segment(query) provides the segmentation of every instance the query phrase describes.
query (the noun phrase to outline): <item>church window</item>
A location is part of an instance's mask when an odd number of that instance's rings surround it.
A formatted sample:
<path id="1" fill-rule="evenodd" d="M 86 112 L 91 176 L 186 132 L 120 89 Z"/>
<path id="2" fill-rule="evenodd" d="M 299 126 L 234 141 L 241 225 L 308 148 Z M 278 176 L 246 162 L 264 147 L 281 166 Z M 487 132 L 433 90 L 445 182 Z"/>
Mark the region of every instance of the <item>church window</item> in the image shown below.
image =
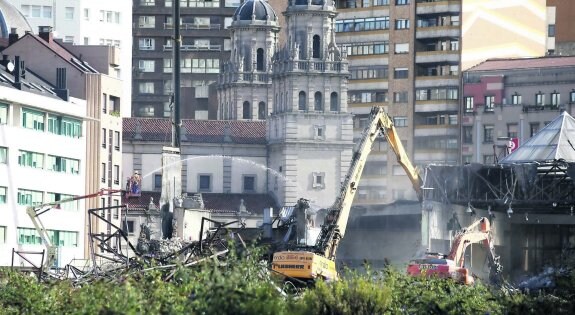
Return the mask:
<path id="1" fill-rule="evenodd" d="M 337 92 L 332 92 L 330 96 L 330 111 L 338 111 L 339 109 L 339 103 L 338 96 Z"/>
<path id="2" fill-rule="evenodd" d="M 211 179 L 211 174 L 199 174 L 198 177 L 198 191 L 201 192 L 208 192 L 212 190 Z"/>
<path id="3" fill-rule="evenodd" d="M 243 119 L 251 119 L 250 102 L 246 101 L 244 101 L 243 106 Z"/>
<path id="4" fill-rule="evenodd" d="M 265 102 L 261 101 L 263 102 L 259 102 L 258 107 L 258 119 L 262 120 L 265 119 L 266 115 L 267 115 L 266 106 Z"/>
<path id="5" fill-rule="evenodd" d="M 299 95 L 298 108 L 300 110 L 305 110 L 307 109 L 306 94 L 304 91 L 300 91 Z"/>
<path id="6" fill-rule="evenodd" d="M 244 175 L 243 178 L 243 192 L 255 192 L 256 188 L 256 179 L 255 175 Z"/>
<path id="7" fill-rule="evenodd" d="M 312 187 L 316 189 L 324 189 L 325 187 L 325 172 L 313 172 L 312 175 Z"/>
<path id="8" fill-rule="evenodd" d="M 320 58 L 320 36 L 318 35 L 314 35 L 313 38 L 313 47 L 312 58 Z"/>
<path id="9" fill-rule="evenodd" d="M 314 95 L 314 110 L 318 111 L 322 111 L 323 110 L 322 93 L 320 92 L 316 92 Z"/>
<path id="10" fill-rule="evenodd" d="M 257 49 L 257 61 L 256 70 L 259 71 L 264 71 L 264 51 L 262 48 L 258 48 L 260 49 Z"/>

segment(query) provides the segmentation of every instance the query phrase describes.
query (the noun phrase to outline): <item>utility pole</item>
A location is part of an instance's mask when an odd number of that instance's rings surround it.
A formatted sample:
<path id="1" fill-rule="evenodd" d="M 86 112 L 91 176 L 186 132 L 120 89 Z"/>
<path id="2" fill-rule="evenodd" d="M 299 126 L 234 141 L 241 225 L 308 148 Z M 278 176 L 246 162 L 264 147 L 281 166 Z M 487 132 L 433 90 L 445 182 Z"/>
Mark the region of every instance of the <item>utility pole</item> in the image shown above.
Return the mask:
<path id="1" fill-rule="evenodd" d="M 174 30 L 173 45 L 173 78 L 172 82 L 173 86 L 173 110 L 172 133 L 172 147 L 176 148 L 180 148 L 181 133 L 180 135 L 181 128 L 180 109 L 180 61 L 181 63 L 180 54 L 181 45 L 180 24 L 180 1 L 172 1 L 173 9 L 173 26 Z"/>

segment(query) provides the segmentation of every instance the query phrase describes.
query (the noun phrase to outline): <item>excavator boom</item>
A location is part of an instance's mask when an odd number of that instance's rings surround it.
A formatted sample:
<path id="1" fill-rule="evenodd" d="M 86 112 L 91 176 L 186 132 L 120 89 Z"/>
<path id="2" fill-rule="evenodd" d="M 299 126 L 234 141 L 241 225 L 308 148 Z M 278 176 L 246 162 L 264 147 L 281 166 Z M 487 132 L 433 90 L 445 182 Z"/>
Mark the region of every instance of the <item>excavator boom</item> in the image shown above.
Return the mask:
<path id="1" fill-rule="evenodd" d="M 288 251 L 275 253 L 273 259 L 272 268 L 278 272 L 290 277 L 312 279 L 320 275 L 326 278 L 337 278 L 334 261 L 339 243 L 345 235 L 351 208 L 366 162 L 374 142 L 381 132 L 385 137 L 390 147 L 396 155 L 398 162 L 404 169 L 410 179 L 419 199 L 421 200 L 421 178 L 409 159 L 391 119 L 382 106 L 372 108 L 369 125 L 365 129 L 356 150 L 353 154 L 349 170 L 342 184 L 339 195 L 329 210 L 328 219 L 323 225 L 311 255 L 307 251 L 293 252 Z"/>

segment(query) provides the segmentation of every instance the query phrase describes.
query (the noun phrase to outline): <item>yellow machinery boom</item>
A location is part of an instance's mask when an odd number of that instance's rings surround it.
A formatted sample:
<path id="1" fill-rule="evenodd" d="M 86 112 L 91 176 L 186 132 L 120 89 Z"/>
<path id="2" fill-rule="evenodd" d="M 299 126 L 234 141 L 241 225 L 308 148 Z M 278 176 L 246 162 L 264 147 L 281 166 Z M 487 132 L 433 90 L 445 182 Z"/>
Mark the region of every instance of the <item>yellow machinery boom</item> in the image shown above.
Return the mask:
<path id="1" fill-rule="evenodd" d="M 402 166 L 411 181 L 420 201 L 422 197 L 422 181 L 416 169 L 410 161 L 398 136 L 392 120 L 382 107 L 374 107 L 371 112 L 369 124 L 364 131 L 359 144 L 352 158 L 350 168 L 341 187 L 340 194 L 334 204 L 330 207 L 328 216 L 322 227 L 315 246 L 299 251 L 287 251 L 277 252 L 273 254 L 272 269 L 288 277 L 310 280 L 320 277 L 328 279 L 337 279 L 335 264 L 336 253 L 339 243 L 345 234 L 351 207 L 357 190 L 362 173 L 373 144 L 380 133 L 384 135 L 390 147 L 396 155 L 398 163 Z"/>

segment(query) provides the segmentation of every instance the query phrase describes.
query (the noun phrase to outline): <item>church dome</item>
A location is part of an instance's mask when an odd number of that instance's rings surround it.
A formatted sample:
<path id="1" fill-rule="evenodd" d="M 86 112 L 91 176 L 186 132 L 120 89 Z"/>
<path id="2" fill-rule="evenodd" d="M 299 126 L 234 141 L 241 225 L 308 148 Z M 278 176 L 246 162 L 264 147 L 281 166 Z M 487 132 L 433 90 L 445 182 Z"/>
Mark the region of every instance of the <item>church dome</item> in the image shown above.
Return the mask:
<path id="1" fill-rule="evenodd" d="M 267 21 L 265 20 L 277 21 L 277 16 L 271 6 L 264 0 L 247 0 L 240 5 L 236 10 L 233 16 L 233 20 L 241 20 L 245 21 L 258 20 Z"/>
<path id="2" fill-rule="evenodd" d="M 27 31 L 32 32 L 32 28 L 20 11 L 6 0 L 0 0 L 0 38 L 8 38 L 12 28 L 16 28 L 17 32 L 22 37 Z"/>

